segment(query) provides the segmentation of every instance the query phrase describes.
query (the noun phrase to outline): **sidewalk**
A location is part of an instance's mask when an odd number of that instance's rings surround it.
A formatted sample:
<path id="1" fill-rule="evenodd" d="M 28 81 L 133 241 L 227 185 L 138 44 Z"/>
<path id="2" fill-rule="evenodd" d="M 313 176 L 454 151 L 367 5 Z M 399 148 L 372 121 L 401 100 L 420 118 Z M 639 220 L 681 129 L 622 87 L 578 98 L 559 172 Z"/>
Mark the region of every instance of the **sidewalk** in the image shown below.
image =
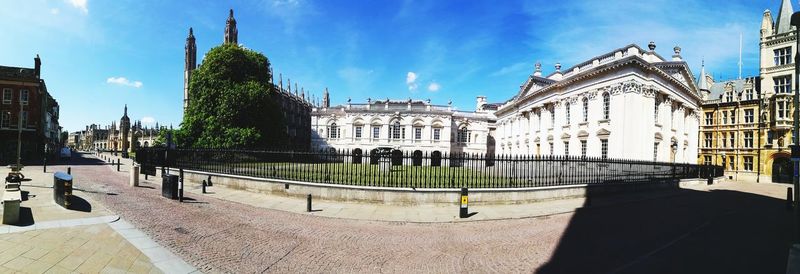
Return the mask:
<path id="1" fill-rule="evenodd" d="M 5 273 L 19 272 L 34 273 L 68 273 L 72 272 L 85 273 L 115 272 L 152 273 L 188 273 L 196 270 L 176 256 L 165 253 L 165 249 L 157 244 L 91 197 L 90 193 L 110 195 L 116 195 L 103 189 L 82 189 L 80 185 L 73 185 L 72 209 L 65 209 L 53 201 L 53 173 L 62 169 L 48 166 L 47 174 L 43 172 L 42 166 L 28 166 L 22 170 L 28 180 L 22 182 L 23 199 L 20 209 L 20 222 L 16 225 L 0 225 L 0 272 Z"/>

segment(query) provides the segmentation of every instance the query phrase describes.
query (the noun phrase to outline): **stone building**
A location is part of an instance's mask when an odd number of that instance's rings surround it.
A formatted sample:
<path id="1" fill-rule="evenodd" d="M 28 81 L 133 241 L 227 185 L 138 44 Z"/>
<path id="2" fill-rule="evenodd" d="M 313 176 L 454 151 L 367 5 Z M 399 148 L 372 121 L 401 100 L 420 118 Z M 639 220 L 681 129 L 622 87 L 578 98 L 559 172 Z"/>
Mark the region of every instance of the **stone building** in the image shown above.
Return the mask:
<path id="1" fill-rule="evenodd" d="M 18 139 L 21 139 L 21 159 L 23 163 L 35 163 L 40 164 L 46 152 L 55 159 L 61 145 L 60 136 L 61 128 L 59 124 L 59 105 L 48 91 L 45 81 L 41 77 L 41 60 L 38 55 L 34 59 L 34 68 L 0 66 L 0 91 L 2 91 L 2 103 L 0 103 L 0 164 L 4 165 L 16 163 Z"/>
<path id="2" fill-rule="evenodd" d="M 141 121 L 131 123 L 130 119 L 127 115 L 127 106 L 125 106 L 124 113 L 120 120 L 119 127 L 114 120 L 107 126 L 101 126 L 96 124 L 88 125 L 84 131 L 75 132 L 70 135 L 81 136 L 80 145 L 75 148 L 82 150 L 92 150 L 122 152 L 131 152 L 140 147 L 147 147 L 154 146 L 159 135 L 160 131 L 164 129 L 156 123 L 156 127 L 150 127 L 142 126 Z"/>
<path id="3" fill-rule="evenodd" d="M 789 146 L 792 142 L 791 133 L 793 113 L 792 89 L 794 73 L 795 44 L 797 40 L 794 28 L 790 24 L 791 16 L 794 11 L 790 0 L 783 0 L 777 16 L 777 20 L 773 21 L 772 13 L 766 9 L 763 14 L 760 35 L 760 89 L 763 94 L 763 105 L 761 116 L 765 127 L 765 135 L 761 144 L 761 159 L 759 163 L 762 173 L 767 181 L 787 182 L 791 180 L 793 167 L 789 159 L 790 155 Z"/>
<path id="4" fill-rule="evenodd" d="M 446 105 L 434 105 L 428 100 L 375 100 L 367 99 L 366 103 L 353 104 L 349 100 L 345 105 L 330 106 L 329 95 L 326 89 L 321 107 L 315 107 L 311 112 L 312 136 L 312 147 L 316 149 L 327 149 L 348 150 L 364 154 L 376 148 L 386 147 L 406 152 L 424 152 L 430 155 L 437 153 L 492 153 L 494 141 L 492 136 L 494 119 L 494 105 L 486 103 L 485 97 L 478 97 L 477 111 L 461 111 L 454 109 L 450 103 Z"/>
<path id="5" fill-rule="evenodd" d="M 739 179 L 758 180 L 758 175 L 764 172 L 760 153 L 763 148 L 762 141 L 765 133 L 764 126 L 760 118 L 761 107 L 760 78 L 754 77 L 725 81 L 715 83 L 712 77 L 706 74 L 703 66 L 698 81 L 698 85 L 703 97 L 700 133 L 700 143 L 698 163 L 720 165 L 725 167 L 726 173 Z"/>
<path id="6" fill-rule="evenodd" d="M 656 45 L 651 42 L 646 50 L 636 45 L 629 45 L 598 56 L 564 70 L 557 63 L 553 72 L 547 76 L 542 76 L 541 66 L 537 64 L 534 73 L 525 80 L 517 95 L 497 109 L 497 152 L 504 154 L 547 155 L 566 155 L 605 158 L 620 158 L 663 162 L 694 163 L 697 158 L 697 136 L 701 98 L 688 65 L 682 59 L 679 46 L 675 48 L 671 59 L 666 59 L 655 52 Z"/>
<path id="7" fill-rule="evenodd" d="M 280 83 L 276 84 L 273 79 L 269 79 L 273 87 L 272 98 L 276 104 L 279 106 L 284 117 L 285 127 L 284 129 L 289 138 L 291 148 L 297 150 L 308 150 L 310 147 L 311 126 L 310 125 L 312 103 L 306 97 L 304 91 L 302 95 L 298 94 L 297 83 L 293 94 L 291 88 L 291 81 L 284 89 L 281 75 Z M 185 52 L 184 91 L 184 99 L 183 106 L 185 112 L 191 99 L 189 92 L 189 85 L 193 71 L 197 68 L 196 45 L 196 40 L 191 27 L 187 39 L 186 37 Z M 231 8 L 226 24 L 223 43 L 238 45 L 238 33 L 237 24 Z"/>

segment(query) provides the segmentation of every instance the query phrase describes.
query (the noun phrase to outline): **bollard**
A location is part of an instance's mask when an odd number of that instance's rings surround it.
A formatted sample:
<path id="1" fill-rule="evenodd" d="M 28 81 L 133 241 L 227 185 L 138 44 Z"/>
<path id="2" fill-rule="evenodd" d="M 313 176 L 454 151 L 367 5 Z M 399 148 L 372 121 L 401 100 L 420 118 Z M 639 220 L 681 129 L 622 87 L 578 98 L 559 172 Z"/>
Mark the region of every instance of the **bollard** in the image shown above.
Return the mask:
<path id="1" fill-rule="evenodd" d="M 47 161 L 46 157 L 44 157 L 43 164 L 43 172 L 46 173 L 47 171 Z"/>
<path id="2" fill-rule="evenodd" d="M 120 159 L 117 159 L 117 170 L 119 173 L 120 169 Z"/>
<path id="3" fill-rule="evenodd" d="M 179 202 L 183 202 L 183 197 L 184 179 L 184 173 L 182 168 L 180 169 L 179 170 Z"/>
<path id="4" fill-rule="evenodd" d="M 203 180 L 202 183 L 202 193 L 205 194 L 206 194 L 206 180 Z"/>
<path id="5" fill-rule="evenodd" d="M 791 211 L 793 207 L 793 201 L 792 188 L 788 186 L 787 190 L 786 209 Z"/>
<path id="6" fill-rule="evenodd" d="M 461 188 L 461 197 L 460 212 L 459 217 L 462 218 L 468 218 L 468 192 L 467 188 Z"/>
<path id="7" fill-rule="evenodd" d="M 207 182 L 209 187 L 213 186 L 211 179 L 211 175 L 208 175 Z"/>
<path id="8" fill-rule="evenodd" d="M 713 183 L 713 177 L 709 176 L 707 180 L 707 185 L 712 185 Z"/>
<path id="9" fill-rule="evenodd" d="M 71 167 L 68 167 L 67 170 L 67 174 L 71 175 Z"/>
<path id="10" fill-rule="evenodd" d="M 313 195 L 309 194 L 307 196 L 307 212 L 312 212 L 312 196 Z"/>
<path id="11" fill-rule="evenodd" d="M 132 165 L 129 172 L 129 183 L 131 187 L 135 187 L 139 186 L 139 172 L 140 166 L 136 165 Z"/>

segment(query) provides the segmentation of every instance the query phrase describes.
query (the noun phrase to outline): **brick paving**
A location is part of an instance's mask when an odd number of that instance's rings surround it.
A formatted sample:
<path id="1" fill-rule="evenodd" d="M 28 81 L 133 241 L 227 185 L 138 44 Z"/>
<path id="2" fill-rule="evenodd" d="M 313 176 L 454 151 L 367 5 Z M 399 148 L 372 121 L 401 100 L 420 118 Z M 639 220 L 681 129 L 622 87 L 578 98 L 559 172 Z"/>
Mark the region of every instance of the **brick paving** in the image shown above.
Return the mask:
<path id="1" fill-rule="evenodd" d="M 204 272 L 252 273 L 257 272 L 363 273 L 404 272 L 449 273 L 456 272 L 545 273 L 604 272 L 637 269 L 652 273 L 663 272 L 668 268 L 658 268 L 659 254 L 665 254 L 672 261 L 691 260 L 699 270 L 721 264 L 713 260 L 702 261 L 681 257 L 686 251 L 698 249 L 698 244 L 715 252 L 719 260 L 729 259 L 722 255 L 750 256 L 748 266 L 770 273 L 784 269 L 788 245 L 784 249 L 785 233 L 774 230 L 787 224 L 777 223 L 772 226 L 749 227 L 747 223 L 757 223 L 767 216 L 769 221 L 784 220 L 781 200 L 764 195 L 734 195 L 721 191 L 697 191 L 654 202 L 643 202 L 536 218 L 458 223 L 408 223 L 337 219 L 265 209 L 210 197 L 190 194 L 191 201 L 183 204 L 160 197 L 160 186 L 146 183 L 136 189 L 127 185 L 127 174 L 90 159 L 76 159 L 72 164 L 76 187 L 99 190 L 92 197 Z M 746 242 L 756 246 L 752 249 L 739 246 L 735 248 L 720 243 L 732 242 L 735 236 L 745 237 L 749 233 L 770 233 L 777 235 L 768 241 Z M 752 214 L 754 209 L 739 211 L 735 206 L 775 207 L 774 214 Z M 719 239 L 714 235 L 716 220 L 724 220 L 725 229 L 732 232 Z M 739 259 L 726 264 L 735 272 L 752 271 L 752 268 L 735 268 Z M 761 252 L 781 261 L 782 266 L 761 257 Z M 779 193 L 782 186 L 770 187 L 770 194 Z M 706 238 L 714 240 L 717 245 L 703 245 Z M 741 219 L 737 212 L 747 213 L 750 219 Z M 701 231 L 704 238 L 693 237 Z M 100 194 L 102 190 L 116 195 Z M 677 245 L 688 250 L 672 248 Z"/>

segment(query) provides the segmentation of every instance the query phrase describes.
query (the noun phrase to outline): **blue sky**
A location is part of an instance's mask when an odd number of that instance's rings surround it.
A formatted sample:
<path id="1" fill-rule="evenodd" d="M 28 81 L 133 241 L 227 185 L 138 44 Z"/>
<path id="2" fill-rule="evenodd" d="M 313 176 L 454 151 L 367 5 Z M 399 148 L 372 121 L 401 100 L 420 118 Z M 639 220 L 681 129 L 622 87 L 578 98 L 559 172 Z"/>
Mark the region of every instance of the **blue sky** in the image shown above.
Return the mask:
<path id="1" fill-rule="evenodd" d="M 229 7 L 234 9 L 239 31 L 239 43 L 265 54 L 273 64 L 274 70 L 319 97 L 326 86 L 330 89 L 332 104 L 343 103 L 350 97 L 356 103 L 372 99 L 430 99 L 436 104 L 446 104 L 450 99 L 458 109 L 473 110 L 477 95 L 486 95 L 491 102 L 501 102 L 513 96 L 539 60 L 546 75 L 553 71 L 555 62 L 561 62 L 564 68 L 633 42 L 644 47 L 650 40 L 655 41 L 662 56 L 671 56 L 674 45 L 682 46 L 682 55 L 696 75 L 700 72 L 701 59 L 705 59 L 706 69 L 718 79 L 734 78 L 738 75 L 739 35 L 743 35 L 743 75 L 758 74 L 758 36 L 763 10 L 770 9 L 775 17 L 781 0 L 755 1 L 748 0 L 552 1 L 356 1 L 254 0 L 220 1 L 0 0 L 0 65 L 31 67 L 36 53 L 42 57 L 42 73 L 50 91 L 61 105 L 60 121 L 65 130 L 74 131 L 92 123 L 108 124 L 119 119 L 127 102 L 131 119 L 178 126 L 182 113 L 184 45 L 189 27 L 193 27 L 197 42 L 199 59 L 212 47 L 221 44 Z"/>

